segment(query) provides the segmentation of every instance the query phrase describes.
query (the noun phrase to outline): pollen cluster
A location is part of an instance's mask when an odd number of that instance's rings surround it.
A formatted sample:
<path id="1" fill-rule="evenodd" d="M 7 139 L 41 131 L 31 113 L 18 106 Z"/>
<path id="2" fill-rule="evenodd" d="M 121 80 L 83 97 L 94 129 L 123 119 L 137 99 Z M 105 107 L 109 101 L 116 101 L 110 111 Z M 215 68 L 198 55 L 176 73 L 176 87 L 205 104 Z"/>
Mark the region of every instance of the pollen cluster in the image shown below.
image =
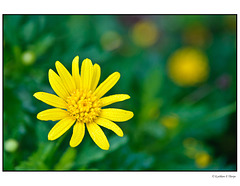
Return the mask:
<path id="1" fill-rule="evenodd" d="M 68 105 L 67 110 L 70 114 L 71 116 L 76 118 L 78 121 L 79 122 L 86 123 L 90 123 L 94 121 L 100 114 L 101 110 L 101 103 L 99 99 L 90 91 L 87 92 L 76 89 L 67 99 L 67 103 Z"/>

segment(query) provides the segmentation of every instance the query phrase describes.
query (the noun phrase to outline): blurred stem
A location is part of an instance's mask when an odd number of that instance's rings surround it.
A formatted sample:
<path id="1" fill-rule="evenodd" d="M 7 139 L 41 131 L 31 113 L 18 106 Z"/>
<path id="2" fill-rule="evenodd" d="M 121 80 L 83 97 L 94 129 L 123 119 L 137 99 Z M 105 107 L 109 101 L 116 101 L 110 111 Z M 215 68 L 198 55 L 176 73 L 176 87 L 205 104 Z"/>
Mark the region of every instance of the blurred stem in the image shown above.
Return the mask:
<path id="1" fill-rule="evenodd" d="M 67 133 L 66 133 L 61 137 L 60 137 L 53 147 L 46 155 L 46 161 L 49 166 L 51 162 L 54 162 L 51 160 L 54 160 L 52 159 L 56 157 L 54 155 L 59 147 L 60 146 L 67 135 Z"/>
<path id="2" fill-rule="evenodd" d="M 236 102 L 235 102 L 233 103 L 232 103 L 215 111 L 207 116 L 205 119 L 205 121 L 212 121 L 220 118 L 230 114 L 234 112 L 235 110 L 236 112 Z"/>
<path id="3" fill-rule="evenodd" d="M 198 103 L 197 102 L 205 97 L 211 93 L 214 89 L 214 88 L 208 85 L 203 85 L 205 86 L 200 87 L 196 90 L 191 93 L 182 99 L 181 102 L 192 102 L 192 104 Z"/>

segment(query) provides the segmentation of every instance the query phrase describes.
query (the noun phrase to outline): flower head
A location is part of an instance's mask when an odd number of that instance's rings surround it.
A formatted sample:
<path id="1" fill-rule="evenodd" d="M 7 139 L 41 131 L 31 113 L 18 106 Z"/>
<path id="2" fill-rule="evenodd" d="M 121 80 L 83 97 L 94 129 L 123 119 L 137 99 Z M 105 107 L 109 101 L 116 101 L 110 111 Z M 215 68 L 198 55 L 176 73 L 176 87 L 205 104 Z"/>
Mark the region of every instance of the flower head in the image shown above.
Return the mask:
<path id="1" fill-rule="evenodd" d="M 158 30 L 154 22 L 148 21 L 138 21 L 134 26 L 132 32 L 132 37 L 133 41 L 136 45 L 144 48 L 149 47 L 156 43 L 159 36 Z"/>
<path id="2" fill-rule="evenodd" d="M 179 119 L 177 115 L 175 114 L 171 114 L 166 116 L 165 116 L 160 119 L 161 124 L 170 129 L 173 129 L 178 126 L 179 122 Z"/>
<path id="3" fill-rule="evenodd" d="M 203 82 L 208 78 L 209 72 L 209 67 L 208 60 L 205 54 L 199 50 L 193 48 L 187 47 L 186 48 L 182 48 L 173 53 L 170 57 L 168 63 L 168 72 L 170 77 L 174 82 L 175 83 L 180 86 L 193 86 Z"/>
<path id="4" fill-rule="evenodd" d="M 57 108 L 48 109 L 38 113 L 37 118 L 40 120 L 50 120 L 55 121 L 60 120 L 50 131 L 48 135 L 48 140 L 54 140 L 58 138 L 73 126 L 73 133 L 70 142 L 70 147 L 75 147 L 80 144 L 85 134 L 85 124 L 93 141 L 102 149 L 107 150 L 109 149 L 109 144 L 105 135 L 100 126 L 110 129 L 119 136 L 123 137 L 123 131 L 112 121 L 120 122 L 127 121 L 133 117 L 133 112 L 120 109 L 108 108 L 103 109 L 102 107 L 109 105 L 113 103 L 123 101 L 130 98 L 130 96 L 126 94 L 118 94 L 105 97 L 102 97 L 116 84 L 120 77 L 120 73 L 116 72 L 112 74 L 103 82 L 97 87 L 100 77 L 101 70 L 98 64 L 93 65 L 90 59 L 86 59 L 82 62 L 81 71 L 81 76 L 79 73 L 79 58 L 77 55 L 72 62 L 72 76 L 68 71 L 58 60 L 56 63 L 57 75 L 53 70 L 49 69 L 49 81 L 52 88 L 57 95 L 57 96 L 49 93 L 41 92 L 37 92 L 33 96 L 49 105 L 56 107 Z"/>
<path id="5" fill-rule="evenodd" d="M 211 160 L 211 156 L 206 152 L 202 151 L 202 152 L 197 153 L 195 158 L 195 162 L 197 166 L 197 167 L 201 168 L 205 168 L 206 167 L 210 164 Z"/>

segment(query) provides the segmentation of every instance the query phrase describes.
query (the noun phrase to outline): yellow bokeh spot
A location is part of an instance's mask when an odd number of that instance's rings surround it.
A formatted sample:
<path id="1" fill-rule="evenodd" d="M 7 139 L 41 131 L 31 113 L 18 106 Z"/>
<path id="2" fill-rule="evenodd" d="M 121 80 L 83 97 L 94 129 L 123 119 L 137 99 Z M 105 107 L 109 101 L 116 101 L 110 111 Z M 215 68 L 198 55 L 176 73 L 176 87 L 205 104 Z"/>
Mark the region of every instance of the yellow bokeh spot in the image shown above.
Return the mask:
<path id="1" fill-rule="evenodd" d="M 120 35 L 117 32 L 113 31 L 109 31 L 105 32 L 101 37 L 101 40 L 100 41 L 102 46 L 104 50 L 109 51 L 115 50 L 116 49 L 120 47 L 122 43 L 122 39 Z"/>
<path id="2" fill-rule="evenodd" d="M 199 50 L 193 48 L 189 48 L 187 47 L 178 50 L 173 53 L 169 58 L 167 67 L 168 69 L 168 73 L 170 77 L 177 85 L 182 86 L 193 86 L 205 81 L 208 78 L 209 72 L 208 58 L 207 57 L 204 53 Z"/>
<path id="3" fill-rule="evenodd" d="M 208 153 L 204 152 L 201 152 L 197 153 L 195 158 L 195 162 L 197 166 L 197 167 L 201 168 L 204 168 L 208 166 L 209 165 L 211 161 L 211 157 Z"/>
<path id="4" fill-rule="evenodd" d="M 160 119 L 160 123 L 164 125 L 166 127 L 170 129 L 172 129 L 178 126 L 179 122 L 179 119 L 177 115 L 175 114 L 170 114 L 172 115 L 165 116 Z"/>
<path id="5" fill-rule="evenodd" d="M 158 38 L 158 30 L 156 26 L 153 22 L 149 21 L 141 21 L 137 23 L 136 23 L 133 28 L 132 31 L 132 38 L 134 43 L 138 46 L 143 47 L 147 47 L 151 46 L 156 43 L 156 42 Z"/>

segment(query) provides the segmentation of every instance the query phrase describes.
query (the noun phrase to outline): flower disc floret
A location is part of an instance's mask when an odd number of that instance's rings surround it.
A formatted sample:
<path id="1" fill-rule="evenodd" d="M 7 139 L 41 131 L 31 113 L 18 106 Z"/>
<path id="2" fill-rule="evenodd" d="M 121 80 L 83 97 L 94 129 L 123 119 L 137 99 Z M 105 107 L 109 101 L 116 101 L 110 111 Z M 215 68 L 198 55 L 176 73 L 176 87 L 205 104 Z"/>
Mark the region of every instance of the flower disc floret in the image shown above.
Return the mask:
<path id="1" fill-rule="evenodd" d="M 67 110 L 70 114 L 70 115 L 78 120 L 78 122 L 89 123 L 93 122 L 100 114 L 101 112 L 101 103 L 99 99 L 93 94 L 91 90 L 90 91 L 86 93 L 86 91 L 81 91 L 78 89 L 76 89 L 67 99 Z"/>

